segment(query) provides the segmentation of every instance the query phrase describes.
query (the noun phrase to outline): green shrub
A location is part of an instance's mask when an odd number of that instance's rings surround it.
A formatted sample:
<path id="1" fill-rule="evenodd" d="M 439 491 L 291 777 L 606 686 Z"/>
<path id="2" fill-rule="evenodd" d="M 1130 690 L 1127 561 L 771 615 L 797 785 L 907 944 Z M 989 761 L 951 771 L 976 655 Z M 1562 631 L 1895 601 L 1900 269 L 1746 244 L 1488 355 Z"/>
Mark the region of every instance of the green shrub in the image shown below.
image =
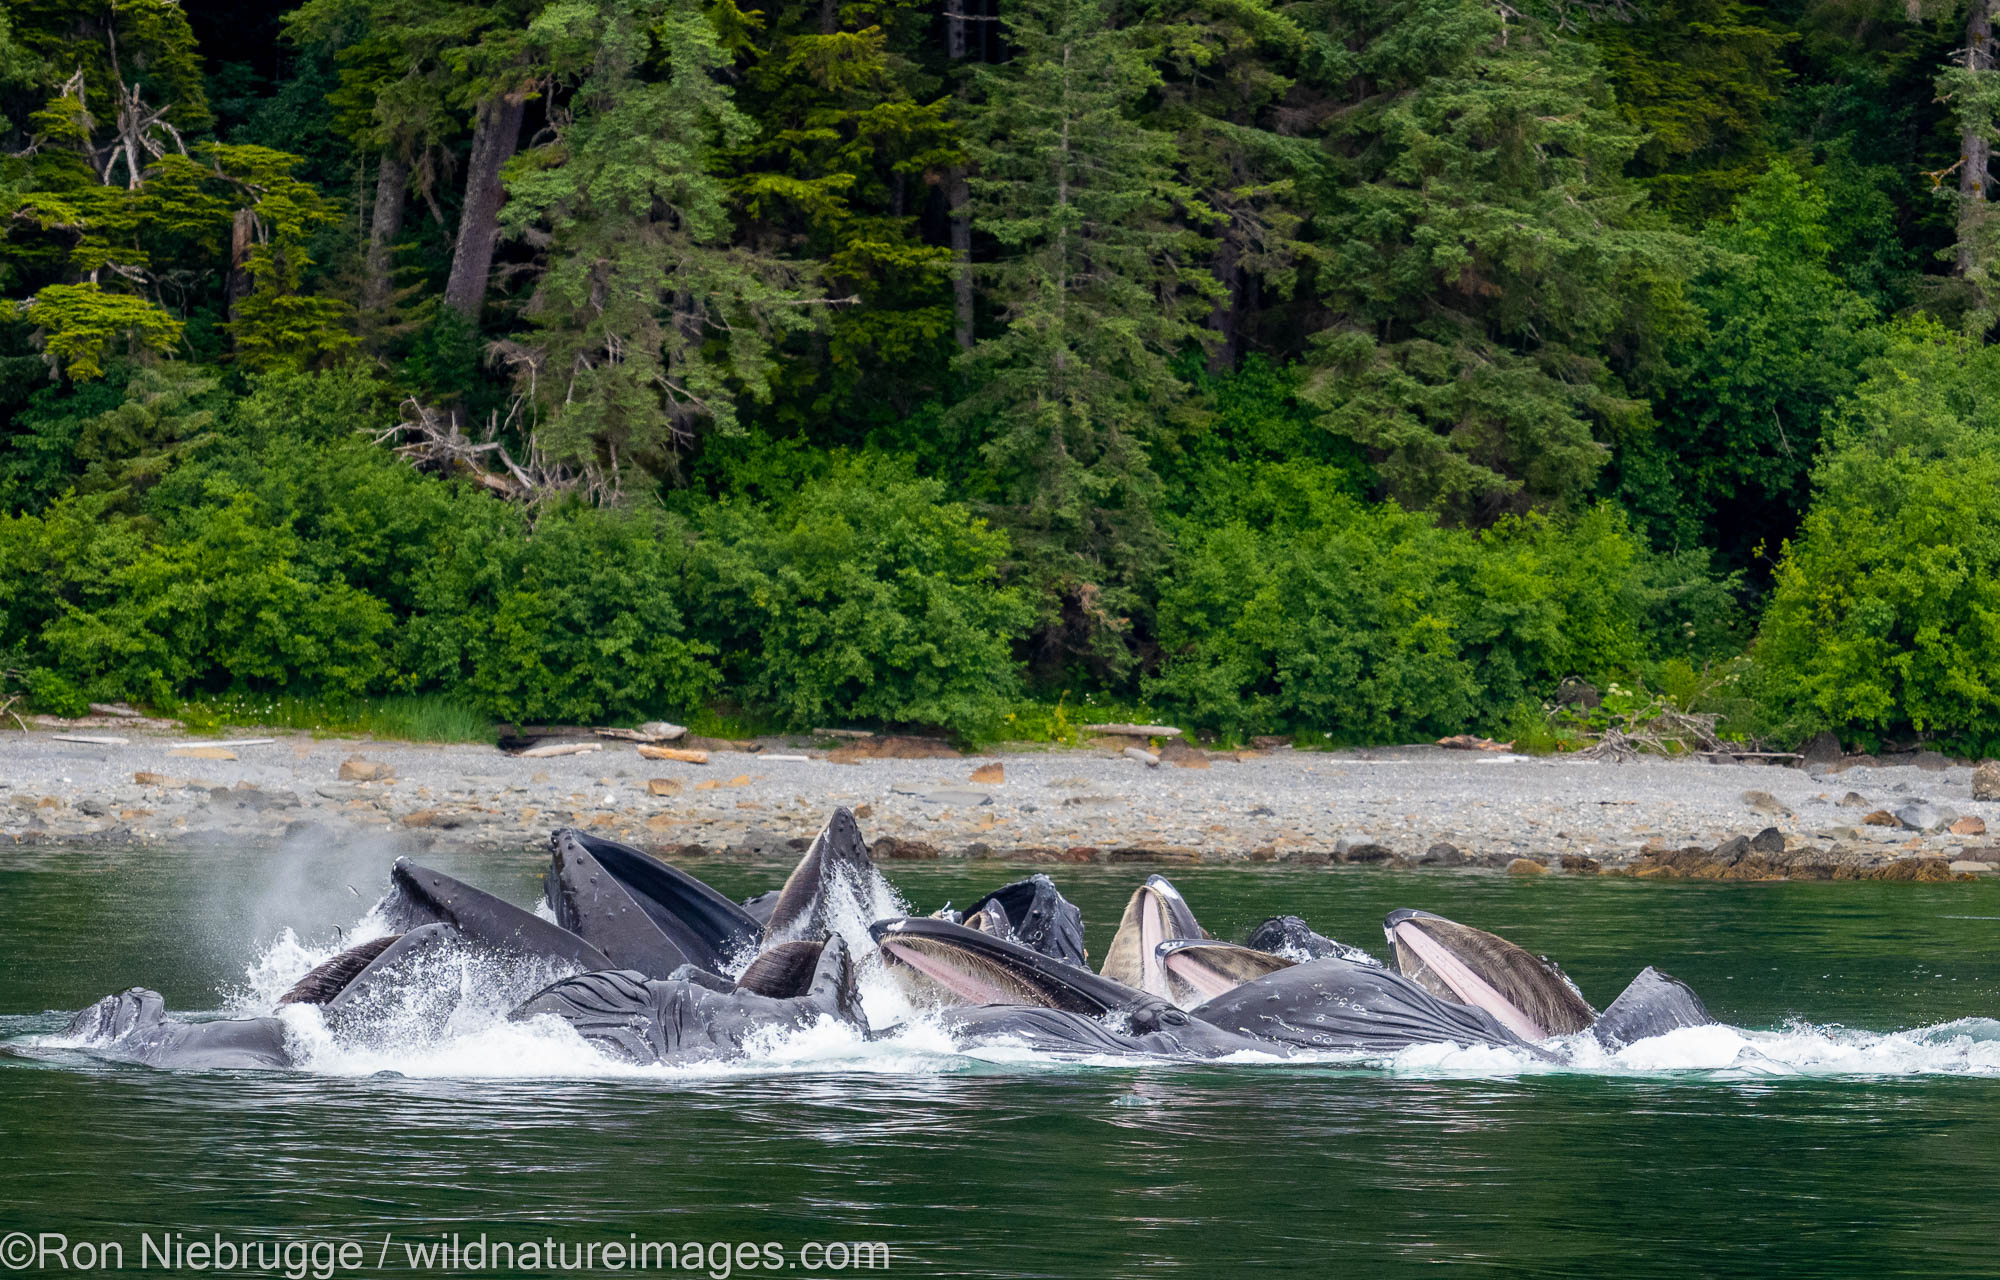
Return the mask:
<path id="1" fill-rule="evenodd" d="M 996 581 L 1008 543 L 960 505 L 945 501 L 943 486 L 880 466 L 843 465 L 771 510 L 726 501 L 704 511 L 702 628 L 722 654 L 734 690 L 794 728 L 809 728 L 835 718 L 932 725 L 970 733 L 990 724 L 1018 689 L 1017 666 L 1010 649 L 1030 616 L 1018 592 Z"/>
<path id="2" fill-rule="evenodd" d="M 54 665 L 93 694 L 163 700 L 183 691 L 251 688 L 361 694 L 384 676 L 392 617 L 380 601 L 337 580 L 321 581 L 296 564 L 298 543 L 288 527 L 269 523 L 247 497 L 186 512 L 159 543 L 145 544 L 115 524 L 104 526 L 102 553 L 54 563 L 69 580 L 59 585 L 63 612 L 40 629 L 39 642 Z M 84 509 L 65 499 L 50 518 L 71 526 Z M 94 560 L 104 572 L 86 581 Z"/>
<path id="3" fill-rule="evenodd" d="M 1566 525 L 1538 517 L 1512 520 L 1481 534 L 1439 528 L 1429 519 L 1394 508 L 1330 505 L 1328 521 L 1310 528 L 1277 532 L 1235 524 L 1186 539 L 1160 596 L 1160 638 L 1167 655 L 1161 674 L 1147 683 L 1147 695 L 1202 727 L 1232 732 L 1279 728 L 1353 742 L 1436 735 L 1508 724 L 1523 701 L 1537 700 L 1566 674 L 1602 675 L 1639 657 L 1638 549 L 1615 510 L 1601 507 Z"/>
<path id="4" fill-rule="evenodd" d="M 687 637 L 682 610 L 686 535 L 681 521 L 662 512 L 577 509 L 549 513 L 530 531 L 521 509 L 490 501 L 470 507 L 442 532 L 415 587 L 417 609 L 404 650 L 411 682 L 456 692 L 494 719 L 512 722 L 602 723 L 683 713 L 714 692 L 718 680 L 706 646 Z"/>
<path id="5" fill-rule="evenodd" d="M 1787 545 L 1754 651 L 1758 688 L 1779 718 L 1798 734 L 1827 727 L 1861 740 L 1916 732 L 1950 739 L 1980 753 L 2000 748 L 2000 352 L 1929 324 L 1913 324 L 1900 330 L 1886 359 L 1839 414 L 1815 476 L 1816 496 L 1799 538 Z"/>
<path id="6" fill-rule="evenodd" d="M 39 714 L 63 717 L 81 717 L 88 713 L 88 698 L 84 693 L 56 672 L 45 669 L 35 669 L 26 674 L 27 696 L 30 707 Z"/>

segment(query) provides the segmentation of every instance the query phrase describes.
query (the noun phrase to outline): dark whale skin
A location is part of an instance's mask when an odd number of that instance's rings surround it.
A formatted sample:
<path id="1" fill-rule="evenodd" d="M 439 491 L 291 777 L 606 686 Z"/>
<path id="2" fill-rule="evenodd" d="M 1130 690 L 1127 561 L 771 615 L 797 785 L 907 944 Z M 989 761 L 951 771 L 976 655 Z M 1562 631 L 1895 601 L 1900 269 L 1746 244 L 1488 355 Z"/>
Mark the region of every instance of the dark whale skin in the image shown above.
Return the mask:
<path id="1" fill-rule="evenodd" d="M 1535 1050 L 1481 1009 L 1443 1001 L 1408 979 L 1384 969 L 1334 957 L 1303 963 L 1246 983 L 1189 1011 L 1192 1016 L 1219 1028 L 1298 1050 L 1391 1054 L 1416 1044 L 1444 1043 Z"/>
<path id="2" fill-rule="evenodd" d="M 160 1068 L 189 1070 L 276 1069 L 290 1067 L 294 1063 L 286 1044 L 283 1023 L 275 1017 L 189 1022 L 166 1018 L 163 998 L 152 990 L 137 987 L 106 997 L 78 1013 L 68 1027 L 68 1035 L 86 1041 L 88 1049 L 103 1056 Z"/>

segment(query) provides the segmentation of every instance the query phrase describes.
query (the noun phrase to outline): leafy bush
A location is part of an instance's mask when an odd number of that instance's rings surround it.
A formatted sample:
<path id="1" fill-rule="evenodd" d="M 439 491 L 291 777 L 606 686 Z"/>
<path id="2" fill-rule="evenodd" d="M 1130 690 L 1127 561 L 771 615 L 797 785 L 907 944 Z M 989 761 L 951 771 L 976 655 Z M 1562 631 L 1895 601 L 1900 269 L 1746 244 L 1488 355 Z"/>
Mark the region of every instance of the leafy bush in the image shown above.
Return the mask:
<path id="1" fill-rule="evenodd" d="M 297 564 L 298 539 L 286 525 L 269 523 L 250 500 L 241 498 L 187 512 L 161 541 L 148 545 L 109 525 L 102 536 L 112 541 L 105 573 L 93 583 L 80 579 L 92 558 L 55 562 L 68 572 L 63 613 L 41 630 L 40 641 L 56 666 L 95 694 L 161 699 L 186 689 L 267 688 L 360 694 L 379 682 L 385 671 L 392 616 L 380 601 L 337 580 L 321 580 Z M 65 521 L 84 515 L 79 504 L 65 499 L 50 518 Z"/>
<path id="2" fill-rule="evenodd" d="M 1773 709 L 1801 733 L 1828 727 L 1862 740 L 1916 732 L 1954 739 L 1979 752 L 2000 749 L 2000 454 L 2000 352 L 1926 323 L 1901 328 L 1888 355 L 1837 417 L 1827 452 L 1815 471 L 1816 498 L 1798 539 L 1787 546 L 1754 651 L 1760 688 Z"/>
<path id="3" fill-rule="evenodd" d="M 945 497 L 941 483 L 909 477 L 886 465 L 852 464 L 808 484 L 791 499 L 767 511 L 739 502 L 719 503 L 704 513 L 702 626 L 723 656 L 734 689 L 797 729 L 841 718 L 935 725 L 971 733 L 999 714 L 1019 683 L 1011 646 L 1027 624 L 1029 613 L 1016 590 L 997 585 L 1007 539 Z"/>
<path id="4" fill-rule="evenodd" d="M 1600 507 L 1567 525 L 1536 517 L 1507 521 L 1482 535 L 1443 529 L 1424 517 L 1385 507 L 1332 504 L 1325 524 L 1279 533 L 1235 523 L 1186 540 L 1160 597 L 1160 636 L 1168 658 L 1147 694 L 1203 727 L 1232 732 L 1277 727 L 1355 742 L 1498 727 L 1567 674 L 1601 675 L 1635 661 L 1639 648 L 1638 548 L 1615 510 Z"/>
<path id="5" fill-rule="evenodd" d="M 460 518 L 441 532 L 414 587 L 418 615 L 411 620 L 405 652 L 410 682 L 456 691 L 494 718 L 517 723 L 634 721 L 687 710 L 715 691 L 717 678 L 708 647 L 686 636 L 681 577 L 686 537 L 680 520 L 657 511 L 567 510 L 546 514 L 531 531 L 521 509 L 489 501 L 468 505 Z"/>

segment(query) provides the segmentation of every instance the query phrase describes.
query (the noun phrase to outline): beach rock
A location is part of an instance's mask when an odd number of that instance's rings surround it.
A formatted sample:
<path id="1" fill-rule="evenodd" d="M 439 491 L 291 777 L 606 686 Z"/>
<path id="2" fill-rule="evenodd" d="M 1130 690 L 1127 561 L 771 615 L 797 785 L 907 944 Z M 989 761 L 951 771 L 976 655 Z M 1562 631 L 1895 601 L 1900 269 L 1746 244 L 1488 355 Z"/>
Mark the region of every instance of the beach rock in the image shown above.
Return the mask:
<path id="1" fill-rule="evenodd" d="M 1454 845 L 1444 842 L 1439 842 L 1431 845 L 1417 862 L 1421 866 L 1444 867 L 1460 867 L 1466 864 L 1466 856 Z"/>
<path id="2" fill-rule="evenodd" d="M 1977 801 L 2000 801 L 2000 761 L 1987 760 L 1981 763 L 1974 771 L 1972 777 L 1972 798 Z"/>
<path id="3" fill-rule="evenodd" d="M 1986 834 L 1986 824 L 1980 817 L 1968 815 L 1957 819 L 1951 823 L 1948 829 L 1951 834 L 1962 836 L 1980 836 Z"/>
<path id="4" fill-rule="evenodd" d="M 1159 753 L 1160 761 L 1181 768 L 1206 770 L 1213 767 L 1206 753 L 1183 742 L 1170 740 Z"/>
<path id="5" fill-rule="evenodd" d="M 783 860 L 795 857 L 810 843 L 807 839 L 783 836 L 762 828 L 753 827 L 746 831 L 740 840 L 729 849 L 732 854 L 766 860 Z"/>
<path id="6" fill-rule="evenodd" d="M 1958 855 L 1960 859 L 2000 865 L 2000 846 L 1968 847 L 1961 850 Z"/>
<path id="7" fill-rule="evenodd" d="M 289 792 L 267 792 L 243 782 L 232 788 L 215 787 L 209 792 L 211 803 L 224 807 L 247 809 L 258 812 L 299 807 L 301 802 L 296 794 Z"/>
<path id="8" fill-rule="evenodd" d="M 1260 751 L 1284 748 L 1292 745 L 1292 738 L 1288 735 L 1254 735 L 1250 740 L 1252 747 Z"/>
<path id="9" fill-rule="evenodd" d="M 1361 864 L 1385 862 L 1394 856 L 1390 848 L 1374 841 L 1343 839 L 1336 842 L 1335 853 L 1340 861 Z"/>
<path id="10" fill-rule="evenodd" d="M 1898 881 L 1931 882 L 1948 881 L 1954 878 L 1948 864 L 1943 858 L 1926 856 L 1900 859 L 1871 870 L 1858 878 Z M 1845 878 L 1836 874 L 1836 878 Z"/>
<path id="11" fill-rule="evenodd" d="M 655 796 L 675 796 L 681 794 L 683 790 L 683 784 L 679 779 L 663 778 L 654 778 L 647 781 L 646 786 L 649 794 Z"/>
<path id="12" fill-rule="evenodd" d="M 871 856 L 878 860 L 935 860 L 941 855 L 937 845 L 928 842 L 902 839 L 894 836 L 885 835 L 877 839 L 871 847 Z"/>
<path id="13" fill-rule="evenodd" d="M 1898 825 L 1905 829 L 1920 832 L 1928 832 L 1942 828 L 1957 816 L 1950 811 L 1918 799 L 1896 809 L 1893 815 Z"/>
<path id="14" fill-rule="evenodd" d="M 1957 858 L 1947 865 L 1944 869 L 1958 875 L 1991 875 L 1996 872 L 2000 872 L 2000 868 L 1989 862 L 1975 862 L 1968 858 Z"/>
<path id="15" fill-rule="evenodd" d="M 134 773 L 134 782 L 139 785 L 146 786 L 156 786 L 171 789 L 176 789 L 183 785 L 183 780 L 168 775 L 146 771 L 140 771 Z"/>
<path id="16" fill-rule="evenodd" d="M 1839 807 L 1849 808 L 1860 807 L 1865 808 L 1871 803 L 1863 796 L 1859 792 L 1849 791 L 1836 803 Z"/>
<path id="17" fill-rule="evenodd" d="M 1755 853 L 1764 854 L 1783 853 L 1785 849 L 1785 841 L 1783 833 L 1774 827 L 1767 827 L 1748 841 L 1748 851 Z"/>
<path id="18" fill-rule="evenodd" d="M 1915 752 L 1908 758 L 1908 763 L 1922 770 L 1936 772 L 1949 768 L 1951 762 L 1948 757 L 1934 750 L 1924 749 Z"/>
<path id="19" fill-rule="evenodd" d="M 1534 859 L 1523 857 L 1516 857 L 1507 863 L 1505 869 L 1508 874 L 1513 875 L 1539 876 L 1548 874 L 1549 870 L 1547 865 Z"/>
<path id="20" fill-rule="evenodd" d="M 1865 815 L 1862 820 L 1865 825 L 1880 827 L 1893 827 L 1898 825 L 1898 821 L 1895 815 L 1887 810 L 1877 809 Z"/>
<path id="21" fill-rule="evenodd" d="M 1759 790 L 1746 790 L 1741 797 L 1744 803 L 1750 807 L 1753 812 L 1767 816 L 1780 816 L 1789 815 L 1791 811 L 1770 792 Z"/>
<path id="22" fill-rule="evenodd" d="M 1805 764 L 1829 765 L 1838 763 L 1842 759 L 1843 751 L 1838 737 L 1830 731 L 1822 730 L 1800 745 L 1798 750 Z"/>
<path id="23" fill-rule="evenodd" d="M 340 766 L 338 776 L 340 780 L 355 782 L 384 780 L 392 776 L 392 771 L 387 764 L 368 760 L 361 756 L 349 756 Z"/>
<path id="24" fill-rule="evenodd" d="M 1157 768 L 1160 762 L 1160 757 L 1151 752 L 1139 747 L 1125 747 L 1122 753 L 1124 757 L 1140 762 L 1150 768 Z"/>
<path id="25" fill-rule="evenodd" d="M 1751 841 L 1748 836 L 1738 835 L 1724 841 L 1707 852 L 1706 860 L 1720 866 L 1732 866 L 1750 852 Z"/>
<path id="26" fill-rule="evenodd" d="M 1559 859 L 1562 869 L 1567 872 L 1582 874 L 1595 874 L 1602 871 L 1602 863 L 1597 859 L 1582 855 L 1566 854 Z"/>
<path id="27" fill-rule="evenodd" d="M 1001 784 L 1005 782 L 1005 771 L 1002 763 L 994 763 L 977 768 L 970 774 L 969 781 L 976 784 Z"/>
<path id="28" fill-rule="evenodd" d="M 1201 862 L 1199 851 L 1190 849 L 1139 846 L 1114 848 L 1107 852 L 1104 859 L 1107 863 L 1163 863 L 1189 865 Z"/>

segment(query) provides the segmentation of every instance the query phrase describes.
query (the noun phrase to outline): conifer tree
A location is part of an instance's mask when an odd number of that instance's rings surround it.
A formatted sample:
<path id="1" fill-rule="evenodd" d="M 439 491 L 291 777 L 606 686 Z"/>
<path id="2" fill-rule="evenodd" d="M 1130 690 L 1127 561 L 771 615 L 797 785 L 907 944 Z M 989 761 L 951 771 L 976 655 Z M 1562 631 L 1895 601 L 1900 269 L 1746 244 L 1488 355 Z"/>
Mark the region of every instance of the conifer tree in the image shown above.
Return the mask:
<path id="1" fill-rule="evenodd" d="M 798 264 L 731 244 L 733 226 L 720 155 L 748 141 L 752 128 L 720 76 L 729 61 L 710 15 L 694 0 L 558 0 L 535 21 L 529 35 L 566 93 L 552 115 L 552 137 L 519 157 L 510 171 L 506 226 L 515 234 L 547 244 L 546 265 L 525 311 L 532 329 L 506 348 L 523 401 L 534 409 L 538 442 L 556 456 L 600 470 L 614 492 L 629 463 L 668 472 L 704 424 L 734 429 L 737 397 L 769 395 L 772 340 L 813 323 L 817 308 Z"/>
<path id="2" fill-rule="evenodd" d="M 1612 376 L 1605 352 L 1645 327 L 1649 311 L 1674 304 L 1687 242 L 1644 214 L 1642 194 L 1622 173 L 1640 139 L 1617 118 L 1590 50 L 1477 0 L 1311 0 L 1292 12 L 1316 37 L 1317 54 L 1300 91 L 1318 100 L 1298 104 L 1327 120 L 1323 154 L 1304 193 L 1323 260 L 1316 276 L 1318 300 L 1335 319 L 1317 335 L 1311 396 L 1329 429 L 1367 448 L 1387 493 L 1406 504 L 1475 523 L 1533 506 L 1576 502 L 1587 497 L 1607 453 L 1604 440 L 1638 428 L 1643 410 Z"/>
<path id="3" fill-rule="evenodd" d="M 756 251 L 821 261 L 828 294 L 854 301 L 829 315 L 822 347 L 794 352 L 785 378 L 802 397 L 789 411 L 815 423 L 877 405 L 906 413 L 918 396 L 935 391 L 951 321 L 949 248 L 924 242 L 917 225 L 927 191 L 961 156 L 941 79 L 926 72 L 912 54 L 931 17 L 912 0 L 842 4 L 831 0 L 783 0 L 762 6 L 742 43 L 744 78 L 738 106 L 755 122 L 756 134 L 729 157 L 736 197 L 744 216 L 739 236 Z"/>
<path id="4" fill-rule="evenodd" d="M 960 360 L 967 393 L 953 416 L 980 434 L 992 488 L 1046 599 L 1081 611 L 1086 646 L 1106 655 L 1136 569 L 1157 559 L 1160 537 L 1151 509 L 1156 482 L 1146 448 L 1189 422 L 1184 386 L 1170 364 L 1177 352 L 1196 349 L 1217 288 L 1204 269 L 1211 245 L 1203 232 L 1214 217 L 1183 184 L 1172 135 L 1138 121 L 1136 112 L 1161 80 L 1131 32 L 1114 26 L 1103 0 L 1020 0 L 1004 15 L 1013 61 L 975 73 L 976 103 L 967 122 L 975 225 L 996 244 L 996 259 L 984 273 L 1001 325 Z"/>

